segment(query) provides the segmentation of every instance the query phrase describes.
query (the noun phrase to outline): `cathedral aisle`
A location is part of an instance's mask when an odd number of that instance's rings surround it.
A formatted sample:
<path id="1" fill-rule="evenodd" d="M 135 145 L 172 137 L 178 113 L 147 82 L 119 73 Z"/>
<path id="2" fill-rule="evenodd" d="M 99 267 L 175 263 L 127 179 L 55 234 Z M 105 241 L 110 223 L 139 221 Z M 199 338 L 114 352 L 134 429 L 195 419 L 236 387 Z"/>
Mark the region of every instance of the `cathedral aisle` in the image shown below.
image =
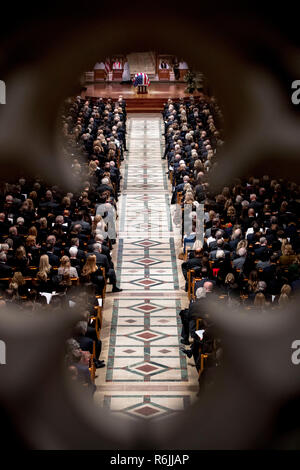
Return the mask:
<path id="1" fill-rule="evenodd" d="M 109 301 L 111 294 L 107 296 L 108 302 L 104 311 L 105 324 L 103 331 L 103 357 L 107 362 L 107 368 L 98 371 L 96 402 L 116 413 L 137 418 L 155 419 L 164 415 L 180 411 L 190 404 L 197 390 L 197 376 L 195 368 L 180 350 L 180 335 L 181 325 L 179 312 L 187 303 L 186 295 L 178 286 L 183 283 L 177 264 L 176 248 L 180 236 L 173 224 L 170 208 L 170 191 L 167 178 L 165 161 L 161 159 L 163 143 L 162 139 L 163 123 L 160 114 L 135 115 L 128 115 L 128 151 L 127 158 L 123 165 L 123 184 L 122 195 L 119 201 L 119 229 L 117 267 L 117 273 L 123 292 L 115 296 Z"/>

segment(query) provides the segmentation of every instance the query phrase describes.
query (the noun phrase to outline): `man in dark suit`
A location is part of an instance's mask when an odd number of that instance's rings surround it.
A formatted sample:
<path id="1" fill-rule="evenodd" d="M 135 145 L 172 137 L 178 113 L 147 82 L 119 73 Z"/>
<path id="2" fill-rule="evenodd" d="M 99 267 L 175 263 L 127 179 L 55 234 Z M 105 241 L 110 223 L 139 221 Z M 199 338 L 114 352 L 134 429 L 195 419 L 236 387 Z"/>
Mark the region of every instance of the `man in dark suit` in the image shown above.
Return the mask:
<path id="1" fill-rule="evenodd" d="M 53 235 L 51 235 L 47 237 L 46 254 L 48 255 L 49 261 L 49 265 L 57 267 L 59 264 L 59 260 L 60 258 L 59 253 L 60 255 L 59 249 L 55 247 L 56 239 L 57 238 Z"/>
<path id="2" fill-rule="evenodd" d="M 49 190 L 47 190 L 44 196 L 44 197 L 39 204 L 39 210 L 41 214 L 41 215 L 45 215 L 49 212 L 55 212 L 55 209 L 59 208 L 59 204 L 55 202 L 55 200 L 51 191 Z"/>
<path id="3" fill-rule="evenodd" d="M 53 266 L 55 267 L 59 266 L 59 257 L 54 254 L 53 252 L 53 248 L 48 250 L 47 249 L 46 255 L 47 253 L 49 259 L 49 263 L 53 268 Z"/>
<path id="4" fill-rule="evenodd" d="M 109 265 L 110 268 L 114 268 L 114 264 L 113 264 L 111 256 L 109 247 L 107 246 L 105 241 L 102 235 L 101 234 L 97 234 L 94 239 L 90 240 L 89 244 L 88 245 L 88 249 L 89 251 L 93 251 L 93 245 L 96 243 L 100 243 L 101 245 L 101 253 L 106 256 L 108 261 Z"/>
<path id="5" fill-rule="evenodd" d="M 255 212 L 255 213 L 259 213 L 263 206 L 263 203 L 262 203 L 258 201 L 257 202 L 257 198 L 256 194 L 251 194 L 250 197 L 250 201 L 249 208 L 253 208 Z"/>
<path id="6" fill-rule="evenodd" d="M 187 345 L 191 343 L 189 343 L 189 334 L 191 334 L 192 338 L 197 340 L 197 335 L 195 334 L 196 326 L 196 319 L 200 320 L 199 329 L 205 329 L 206 322 L 209 320 L 209 316 L 207 306 L 209 300 L 213 300 L 215 296 L 213 292 L 213 283 L 210 281 L 205 281 L 203 287 L 198 288 L 196 292 L 196 300 L 191 303 L 189 308 L 185 314 L 181 316 L 182 324 L 182 331 L 181 335 L 183 338 L 180 342 Z M 192 353 L 189 351 L 183 350 L 184 353 L 191 357 Z"/>
<path id="7" fill-rule="evenodd" d="M 228 256 L 230 252 L 230 245 L 226 242 L 225 241 L 223 237 L 223 232 L 218 230 L 215 235 L 216 239 L 209 243 L 209 247 L 210 253 L 214 252 L 219 249 L 223 249 L 225 253 L 227 257 Z M 211 254 L 211 258 L 213 259 L 216 257 L 212 255 Z"/>
<path id="8" fill-rule="evenodd" d="M 9 238 L 11 238 L 13 242 L 13 248 L 15 249 L 24 244 L 24 242 L 23 237 L 19 236 L 18 231 L 16 226 L 13 226 L 9 228 Z"/>
<path id="9" fill-rule="evenodd" d="M 79 239 L 79 245 L 82 249 L 84 245 L 84 243 L 88 241 L 88 236 L 82 233 L 82 228 L 81 224 L 77 223 L 71 228 L 71 230 L 69 233 L 68 238 L 71 239 L 75 238 Z"/>
<path id="10" fill-rule="evenodd" d="M 268 252 L 267 241 L 266 237 L 261 237 L 259 241 L 260 245 L 260 246 L 254 249 L 254 251 L 256 259 L 261 259 L 261 258 L 264 254 Z"/>
<path id="11" fill-rule="evenodd" d="M 11 267 L 6 264 L 7 260 L 7 258 L 6 253 L 2 252 L 0 254 L 0 278 L 5 278 L 12 277 L 13 273 Z"/>
<path id="12" fill-rule="evenodd" d="M 71 229 L 72 229 L 77 225 L 81 225 L 83 231 L 88 232 L 90 231 L 91 227 L 89 223 L 84 220 L 84 213 L 85 212 L 81 211 L 79 213 L 78 211 L 78 216 L 76 220 L 71 225 Z"/>
<path id="13" fill-rule="evenodd" d="M 187 182 L 188 184 L 190 179 L 188 175 L 185 175 L 183 178 L 183 182 L 179 184 L 176 186 L 175 187 L 172 195 L 171 204 L 175 204 L 177 199 L 177 193 L 179 192 L 183 192 L 184 187 Z"/>
<path id="14" fill-rule="evenodd" d="M 247 255 L 247 251 L 246 248 L 242 247 L 238 250 L 237 256 L 238 257 L 233 260 L 233 268 L 236 269 L 243 270 L 243 267 L 245 263 Z"/>
<path id="15" fill-rule="evenodd" d="M 6 216 L 4 212 L 3 212 L 1 213 L 0 214 L 0 235 L 8 235 L 9 229 L 9 228 L 11 225 L 7 219 L 6 220 Z"/>
<path id="16" fill-rule="evenodd" d="M 100 197 L 102 193 L 109 192 L 111 196 L 112 197 L 114 198 L 115 196 L 113 187 L 108 184 L 109 182 L 108 178 L 102 178 L 101 182 L 96 189 L 96 190 L 99 194 Z"/>
<path id="17" fill-rule="evenodd" d="M 120 183 L 121 177 L 122 179 L 119 168 L 117 168 L 114 161 L 113 160 L 109 162 L 110 168 L 111 181 L 117 182 L 116 183 L 118 191 L 119 189 Z"/>
<path id="18" fill-rule="evenodd" d="M 194 254 L 194 258 L 192 258 L 182 263 L 182 272 L 184 277 L 186 281 L 185 289 L 187 292 L 187 286 L 188 288 L 187 281 L 187 274 L 190 269 L 199 268 L 202 266 L 202 250 L 195 250 Z"/>
<path id="19" fill-rule="evenodd" d="M 74 333 L 74 338 L 79 344 L 82 351 L 89 351 L 93 355 L 93 344 L 95 340 L 95 353 L 96 357 L 94 362 L 97 368 L 105 367 L 104 361 L 100 361 L 99 359 L 101 351 L 101 345 L 102 347 L 101 341 L 96 338 L 94 340 L 87 336 L 88 325 L 86 321 L 80 321 L 76 325 Z"/>
<path id="20" fill-rule="evenodd" d="M 86 260 L 86 254 L 83 250 L 79 248 L 79 238 L 72 238 L 70 242 L 70 246 L 69 248 L 65 248 L 65 254 L 69 256 L 69 252 L 70 248 L 75 246 L 77 249 L 77 258 L 80 262 L 82 266 L 85 262 Z"/>
<path id="21" fill-rule="evenodd" d="M 180 78 L 179 64 L 177 60 L 175 60 L 173 67 L 175 78 L 175 80 L 179 80 Z"/>
<path id="22" fill-rule="evenodd" d="M 247 217 L 246 217 L 243 219 L 242 220 L 243 228 L 245 231 L 250 227 L 252 226 L 252 222 L 253 224 L 256 220 L 256 216 L 255 211 L 253 208 L 249 208 L 248 210 Z"/>
<path id="23" fill-rule="evenodd" d="M 216 300 L 216 294 L 214 291 L 214 283 L 210 280 L 204 280 L 203 287 L 198 288 L 196 292 L 196 296 L 197 300 L 191 303 L 189 309 L 190 317 L 191 319 L 204 318 L 202 319 L 208 318 L 207 311 L 206 313 L 206 308 L 208 301 Z"/>
<path id="24" fill-rule="evenodd" d="M 232 235 L 232 237 L 229 243 L 230 251 L 234 252 L 235 251 L 237 246 L 239 242 L 242 238 L 242 233 L 240 228 L 237 228 Z"/>
<path id="25" fill-rule="evenodd" d="M 209 313 L 211 308 L 212 302 L 217 302 L 218 300 L 217 292 L 214 291 L 214 285 L 212 281 L 206 281 L 202 288 L 197 289 L 196 293 L 197 301 L 190 303 L 189 314 L 189 326 L 192 338 L 194 340 L 190 350 L 183 350 L 184 353 L 189 357 L 195 356 L 194 357 L 196 365 L 199 353 L 199 348 L 203 343 L 203 339 L 199 344 L 199 337 L 196 333 L 196 320 L 199 320 L 198 325 L 199 329 L 205 330 L 205 333 L 212 324 Z"/>

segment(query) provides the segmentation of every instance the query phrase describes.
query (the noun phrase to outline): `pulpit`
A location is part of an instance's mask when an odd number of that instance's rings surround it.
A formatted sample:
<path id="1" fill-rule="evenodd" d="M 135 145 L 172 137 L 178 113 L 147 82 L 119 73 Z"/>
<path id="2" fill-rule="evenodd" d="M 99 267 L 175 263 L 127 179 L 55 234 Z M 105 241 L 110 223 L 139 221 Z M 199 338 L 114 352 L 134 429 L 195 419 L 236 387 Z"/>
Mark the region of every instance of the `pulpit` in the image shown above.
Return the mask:
<path id="1" fill-rule="evenodd" d="M 170 79 L 170 70 L 168 69 L 160 69 L 159 68 L 158 73 L 159 80 L 164 80 L 169 81 Z"/>
<path id="2" fill-rule="evenodd" d="M 113 77 L 113 81 L 122 81 L 123 69 L 123 64 L 124 62 L 122 57 L 118 57 L 113 60 L 112 67 Z"/>
<path id="3" fill-rule="evenodd" d="M 122 81 L 123 69 L 114 69 L 113 72 L 113 81 Z"/>
<path id="4" fill-rule="evenodd" d="M 97 81 L 104 81 L 106 78 L 107 74 L 105 70 L 103 69 L 94 69 L 94 80 Z"/>
<path id="5" fill-rule="evenodd" d="M 97 62 L 94 67 L 94 80 L 97 81 L 103 81 L 106 79 L 106 75 L 105 64 L 102 60 L 101 62 Z"/>

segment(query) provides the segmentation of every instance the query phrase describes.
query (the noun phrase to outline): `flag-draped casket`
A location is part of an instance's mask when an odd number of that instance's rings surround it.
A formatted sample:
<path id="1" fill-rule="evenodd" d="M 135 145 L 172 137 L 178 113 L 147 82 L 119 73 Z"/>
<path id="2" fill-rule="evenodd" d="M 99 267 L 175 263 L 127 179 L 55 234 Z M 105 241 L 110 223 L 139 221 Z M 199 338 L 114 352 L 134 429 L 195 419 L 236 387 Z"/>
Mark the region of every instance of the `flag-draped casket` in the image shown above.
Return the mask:
<path id="1" fill-rule="evenodd" d="M 135 87 L 140 86 L 147 86 L 147 88 L 150 84 L 150 81 L 147 74 L 145 73 L 136 73 L 133 80 L 133 84 Z"/>

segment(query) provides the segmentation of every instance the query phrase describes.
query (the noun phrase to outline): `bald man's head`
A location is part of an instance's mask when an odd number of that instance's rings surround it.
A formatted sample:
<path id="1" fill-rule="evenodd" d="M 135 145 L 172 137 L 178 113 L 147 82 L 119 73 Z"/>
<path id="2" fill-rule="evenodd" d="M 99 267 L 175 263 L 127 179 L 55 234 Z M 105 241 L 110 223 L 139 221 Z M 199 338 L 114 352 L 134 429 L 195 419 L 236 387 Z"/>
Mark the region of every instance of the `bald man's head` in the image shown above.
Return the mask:
<path id="1" fill-rule="evenodd" d="M 212 292 L 213 287 L 213 283 L 211 281 L 207 281 L 205 282 L 204 282 L 203 286 L 207 293 L 208 292 Z"/>

